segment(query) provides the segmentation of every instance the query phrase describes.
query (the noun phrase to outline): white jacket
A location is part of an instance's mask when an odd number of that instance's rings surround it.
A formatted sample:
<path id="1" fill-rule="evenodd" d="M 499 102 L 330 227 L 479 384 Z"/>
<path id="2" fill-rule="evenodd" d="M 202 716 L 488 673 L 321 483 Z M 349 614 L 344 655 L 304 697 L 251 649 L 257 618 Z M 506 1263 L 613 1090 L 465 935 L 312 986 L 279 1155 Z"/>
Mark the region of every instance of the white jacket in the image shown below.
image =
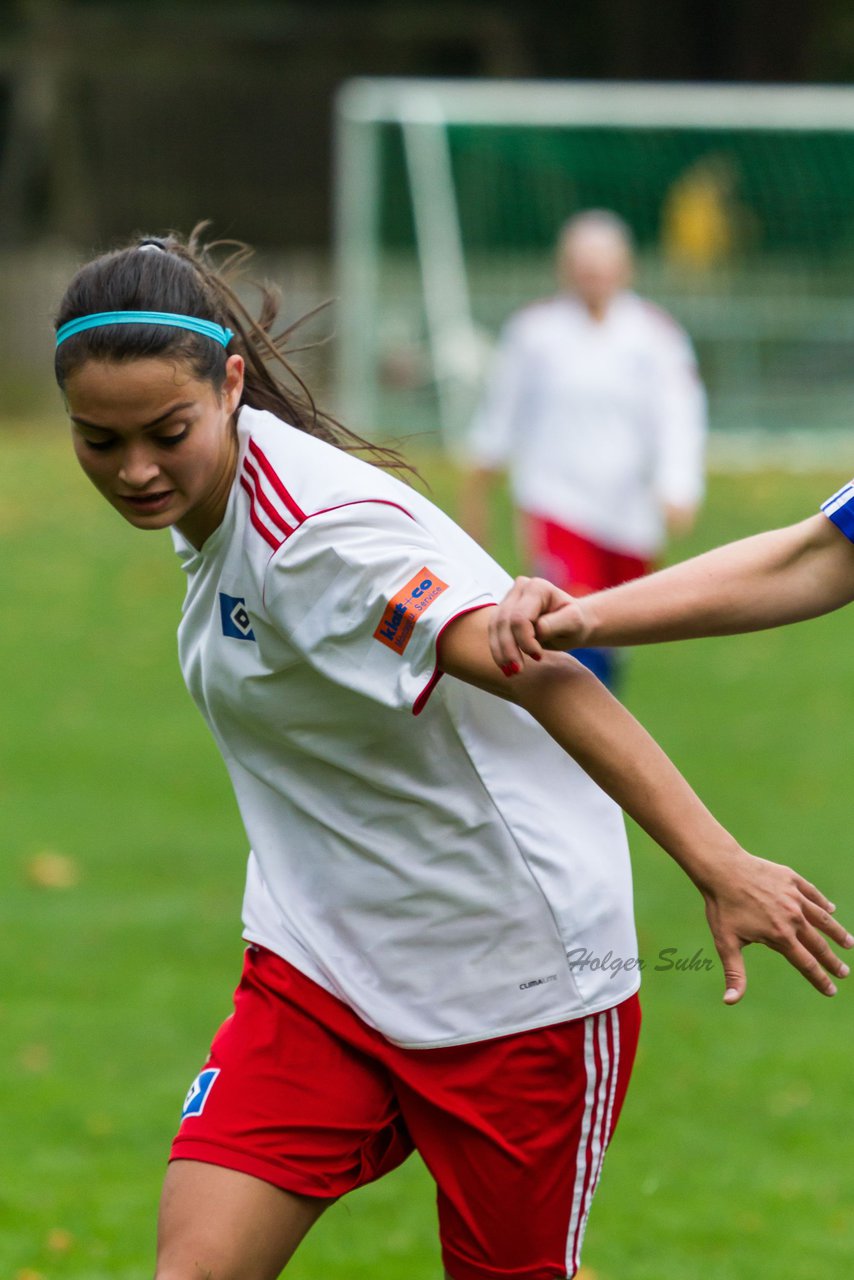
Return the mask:
<path id="1" fill-rule="evenodd" d="M 605 546 L 644 557 L 654 555 L 664 542 L 664 505 L 693 506 L 702 496 L 707 405 L 688 335 L 662 310 L 632 293 L 622 293 L 612 303 L 603 321 L 596 323 L 578 300 L 566 294 L 533 305 L 516 314 L 504 328 L 487 386 L 466 445 L 467 460 L 482 467 L 508 467 L 516 503 L 524 511 L 550 519 Z"/>

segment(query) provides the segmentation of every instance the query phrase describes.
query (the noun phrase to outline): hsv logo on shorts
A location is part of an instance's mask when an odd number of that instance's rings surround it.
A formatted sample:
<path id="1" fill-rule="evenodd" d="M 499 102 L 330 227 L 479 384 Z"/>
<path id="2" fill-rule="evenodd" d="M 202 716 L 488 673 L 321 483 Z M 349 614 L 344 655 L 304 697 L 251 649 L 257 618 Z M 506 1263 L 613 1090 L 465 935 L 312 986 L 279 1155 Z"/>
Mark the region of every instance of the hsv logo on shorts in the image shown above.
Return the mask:
<path id="1" fill-rule="evenodd" d="M 181 1116 L 182 1120 L 190 1116 L 199 1116 L 203 1110 L 212 1085 L 219 1074 L 219 1069 L 205 1068 L 190 1086 L 183 1105 Z"/>
<path id="2" fill-rule="evenodd" d="M 410 640 L 419 616 L 448 588 L 446 584 L 427 568 L 423 567 L 389 602 L 374 634 L 375 638 L 398 654 L 402 654 Z"/>
<path id="3" fill-rule="evenodd" d="M 224 636 L 241 640 L 256 641 L 251 625 L 251 621 L 243 598 L 233 597 L 220 591 L 219 596 L 222 630 Z"/>

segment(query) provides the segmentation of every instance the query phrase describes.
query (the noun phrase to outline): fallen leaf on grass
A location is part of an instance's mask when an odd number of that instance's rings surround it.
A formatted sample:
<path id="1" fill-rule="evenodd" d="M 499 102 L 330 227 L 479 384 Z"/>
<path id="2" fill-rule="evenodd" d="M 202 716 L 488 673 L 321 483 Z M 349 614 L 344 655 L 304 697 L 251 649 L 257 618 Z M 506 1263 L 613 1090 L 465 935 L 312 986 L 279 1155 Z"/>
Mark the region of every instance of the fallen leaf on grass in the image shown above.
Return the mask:
<path id="1" fill-rule="evenodd" d="M 50 1064 L 50 1051 L 46 1045 L 39 1043 L 33 1043 L 22 1048 L 18 1056 L 19 1062 L 23 1069 L 34 1074 L 40 1074 L 46 1071 Z"/>
<path id="2" fill-rule="evenodd" d="M 46 1246 L 49 1251 L 56 1253 L 64 1253 L 69 1251 L 72 1247 L 74 1243 L 74 1238 L 71 1233 L 64 1229 L 56 1227 L 50 1230 L 46 1238 Z"/>
<path id="3" fill-rule="evenodd" d="M 25 871 L 28 882 L 38 888 L 65 890 L 75 887 L 80 881 L 80 868 L 74 859 L 66 855 L 49 851 L 45 851 L 32 856 L 26 863 Z"/>

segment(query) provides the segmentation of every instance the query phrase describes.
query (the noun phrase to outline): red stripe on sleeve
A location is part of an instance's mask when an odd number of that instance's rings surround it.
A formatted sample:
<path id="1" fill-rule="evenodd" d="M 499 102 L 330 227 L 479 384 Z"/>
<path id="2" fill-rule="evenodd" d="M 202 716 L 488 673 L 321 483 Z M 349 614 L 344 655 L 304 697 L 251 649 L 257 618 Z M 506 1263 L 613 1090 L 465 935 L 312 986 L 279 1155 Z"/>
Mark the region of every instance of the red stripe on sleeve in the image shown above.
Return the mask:
<path id="1" fill-rule="evenodd" d="M 248 447 L 256 459 L 272 487 L 290 512 L 300 524 L 307 518 L 305 514 L 287 490 L 266 456 L 254 440 L 250 438 Z"/>
<path id="2" fill-rule="evenodd" d="M 250 520 L 257 531 L 271 547 L 275 552 L 282 544 L 285 539 L 277 539 L 273 533 L 261 521 L 255 508 L 255 493 L 245 476 L 241 475 L 240 480 L 241 485 L 249 495 L 250 501 Z"/>
<path id="3" fill-rule="evenodd" d="M 286 536 L 293 532 L 293 526 L 287 523 L 281 513 L 277 511 L 261 489 L 261 481 L 257 471 L 249 460 L 245 458 L 244 463 L 245 470 L 253 482 L 256 499 L 267 516 Z"/>

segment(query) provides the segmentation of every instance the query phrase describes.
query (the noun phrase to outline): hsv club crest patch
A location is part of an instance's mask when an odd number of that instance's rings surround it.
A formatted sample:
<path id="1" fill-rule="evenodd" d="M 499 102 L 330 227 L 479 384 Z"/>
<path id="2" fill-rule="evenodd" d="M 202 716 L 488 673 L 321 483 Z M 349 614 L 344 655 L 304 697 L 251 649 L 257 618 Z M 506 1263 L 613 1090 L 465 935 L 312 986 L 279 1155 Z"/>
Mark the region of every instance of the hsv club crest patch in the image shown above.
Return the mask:
<path id="1" fill-rule="evenodd" d="M 240 597 L 236 597 L 220 592 L 219 597 L 222 631 L 224 636 L 240 640 L 252 641 L 256 640 L 244 599 Z"/>
<path id="2" fill-rule="evenodd" d="M 188 1117 L 201 1115 L 211 1089 L 220 1072 L 218 1068 L 206 1068 L 199 1074 L 190 1087 L 185 1099 L 181 1115 L 182 1120 Z"/>
<path id="3" fill-rule="evenodd" d="M 376 639 L 399 655 L 403 654 L 412 635 L 418 619 L 447 588 L 446 584 L 425 566 L 389 601 L 374 635 Z"/>

